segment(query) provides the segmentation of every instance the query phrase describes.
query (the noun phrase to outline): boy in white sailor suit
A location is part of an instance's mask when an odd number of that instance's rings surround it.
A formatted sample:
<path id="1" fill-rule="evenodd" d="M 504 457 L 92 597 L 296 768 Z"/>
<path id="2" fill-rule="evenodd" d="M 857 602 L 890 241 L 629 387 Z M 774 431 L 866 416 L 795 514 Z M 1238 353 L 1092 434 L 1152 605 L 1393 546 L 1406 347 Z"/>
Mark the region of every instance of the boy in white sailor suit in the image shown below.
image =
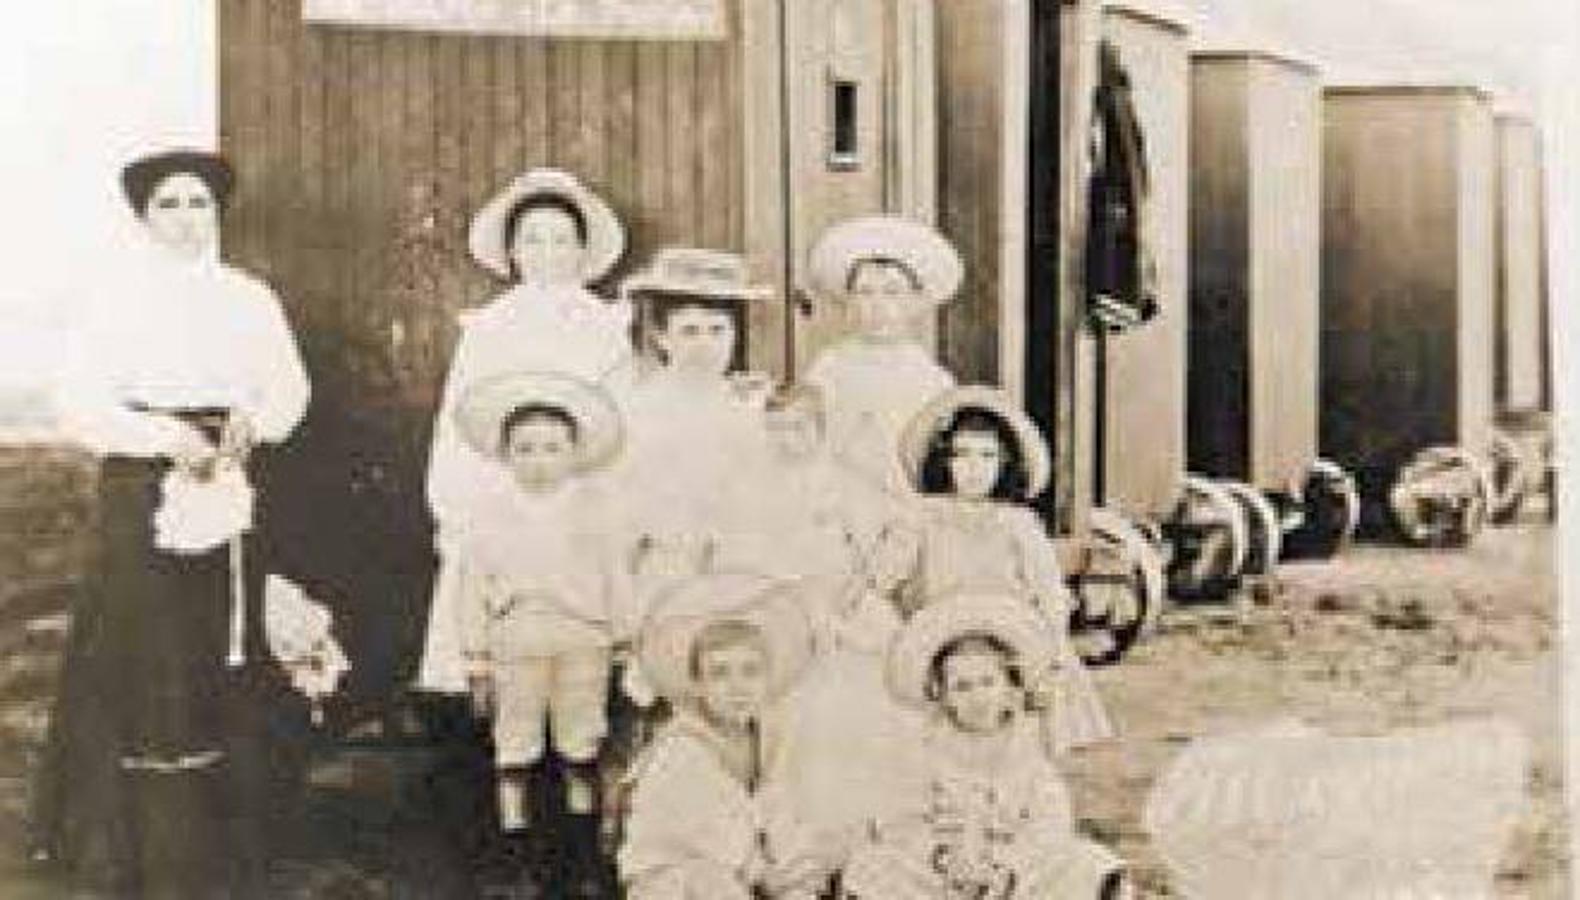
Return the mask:
<path id="1" fill-rule="evenodd" d="M 467 442 L 507 467 L 516 489 L 500 493 L 478 516 L 461 549 L 462 587 L 458 628 L 471 693 L 480 711 L 492 717 L 501 829 L 521 833 L 530 826 L 529 801 L 541 776 L 549 735 L 565 764 L 566 845 L 554 857 L 571 865 L 589 861 L 597 835 L 597 759 L 607 731 L 606 705 L 615 646 L 626 643 L 633 627 L 626 534 L 594 474 L 610 464 L 622 446 L 622 421 L 612 399 L 598 387 L 569 375 L 550 373 L 521 373 L 485 380 L 467 389 L 458 408 L 458 428 Z"/>

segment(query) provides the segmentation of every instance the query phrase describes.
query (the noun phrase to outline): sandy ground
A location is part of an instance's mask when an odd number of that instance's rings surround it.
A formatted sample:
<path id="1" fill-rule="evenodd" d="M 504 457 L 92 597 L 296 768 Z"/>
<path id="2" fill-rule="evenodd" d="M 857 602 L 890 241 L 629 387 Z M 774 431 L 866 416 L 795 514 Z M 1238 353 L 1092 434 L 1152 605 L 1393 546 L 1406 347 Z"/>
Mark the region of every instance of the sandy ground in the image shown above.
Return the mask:
<path id="1" fill-rule="evenodd" d="M 1069 772 L 1083 826 L 1119 847 L 1137 866 L 1142 897 L 1172 897 L 1169 880 L 1139 821 L 1146 797 L 1157 775 L 1192 738 L 1294 715 L 1313 726 L 1345 733 L 1377 733 L 1399 726 L 1433 724 L 1471 716 L 1499 715 L 1520 723 L 1533 743 L 1528 809 L 1504 858 L 1498 881 L 1499 897 L 1556 898 L 1568 897 L 1567 824 L 1561 794 L 1560 689 L 1552 531 L 1530 524 L 1487 533 L 1467 552 L 1427 552 L 1380 546 L 1355 546 L 1333 562 L 1286 565 L 1271 588 L 1236 619 L 1173 618 L 1120 665 L 1098 674 L 1125 741 L 1074 759 Z"/>
<path id="2" fill-rule="evenodd" d="M 1529 783 L 1530 804 L 1504 858 L 1498 886 L 1501 897 L 1556 898 L 1568 896 L 1567 830 L 1560 791 L 1559 686 L 1552 533 L 1540 525 L 1489 532 L 1467 551 L 1437 553 L 1376 546 L 1355 547 L 1333 562 L 1285 566 L 1275 584 L 1238 616 L 1174 616 L 1120 665 L 1097 674 L 1125 741 L 1078 757 L 1069 767 L 1081 824 L 1134 861 L 1144 897 L 1176 897 L 1139 821 L 1146 797 L 1156 777 L 1192 738 L 1294 715 L 1316 726 L 1352 734 L 1491 714 L 1519 721 L 1532 739 L 1534 754 Z M 6 771 L 0 781 L 0 898 L 62 897 L 60 889 L 21 871 L 19 821 L 25 781 L 22 771 Z"/>

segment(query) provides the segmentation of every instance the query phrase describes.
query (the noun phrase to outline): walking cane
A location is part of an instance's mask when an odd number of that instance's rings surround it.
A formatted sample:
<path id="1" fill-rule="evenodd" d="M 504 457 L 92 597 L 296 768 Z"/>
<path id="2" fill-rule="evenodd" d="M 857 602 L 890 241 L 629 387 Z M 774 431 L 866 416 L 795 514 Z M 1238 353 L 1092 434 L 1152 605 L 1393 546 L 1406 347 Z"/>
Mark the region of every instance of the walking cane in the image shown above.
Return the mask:
<path id="1" fill-rule="evenodd" d="M 245 635 L 246 627 L 246 587 L 244 541 L 247 529 L 229 538 L 228 544 L 231 590 L 229 622 L 229 638 L 226 662 L 230 669 L 239 669 L 246 665 Z M 245 471 L 247 461 L 250 454 L 250 448 L 244 444 L 236 450 L 236 463 Z"/>
<path id="2" fill-rule="evenodd" d="M 229 564 L 231 576 L 231 593 L 227 666 L 237 670 L 245 665 L 245 628 L 246 606 L 244 564 L 243 533 L 229 539 Z"/>

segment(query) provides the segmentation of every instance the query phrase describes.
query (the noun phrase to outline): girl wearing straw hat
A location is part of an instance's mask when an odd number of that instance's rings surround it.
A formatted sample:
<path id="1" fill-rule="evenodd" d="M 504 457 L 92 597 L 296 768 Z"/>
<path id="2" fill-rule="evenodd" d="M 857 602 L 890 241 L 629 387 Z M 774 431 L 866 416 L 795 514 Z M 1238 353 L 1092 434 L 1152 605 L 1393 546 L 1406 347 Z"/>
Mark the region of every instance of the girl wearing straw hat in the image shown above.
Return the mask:
<path id="1" fill-rule="evenodd" d="M 435 419 L 426 493 L 437 526 L 436 545 L 441 563 L 416 687 L 449 695 L 466 692 L 465 676 L 454 630 L 455 571 L 448 563 L 472 513 L 483 499 L 509 489 L 505 472 L 461 438 L 454 418 L 462 389 L 491 376 L 518 371 L 562 372 L 621 391 L 628 378 L 632 356 L 629 307 L 604 302 L 587 288 L 611 272 L 625 249 L 624 229 L 608 205 L 572 175 L 559 170 L 534 169 L 513 180 L 478 212 L 470 226 L 469 249 L 474 261 L 510 286 L 485 306 L 461 315 L 461 333 Z"/>
<path id="2" fill-rule="evenodd" d="M 912 775 L 899 812 L 876 821 L 870 841 L 855 851 L 843 875 L 843 896 L 868 900 L 908 900 L 919 897 L 973 897 L 1000 900 L 1090 900 L 1127 896 L 1120 861 L 1109 851 L 1077 836 L 1064 779 L 1042 750 L 1040 735 L 1029 714 L 1044 689 L 1040 662 L 1053 653 L 1057 635 L 1036 612 L 1015 596 L 987 593 L 944 597 L 914 616 L 896 638 L 888 658 L 889 685 L 900 700 L 924 712 L 928 724 L 909 764 L 899 767 Z"/>
<path id="3" fill-rule="evenodd" d="M 776 702 L 792 689 L 814 652 L 801 584 L 751 574 L 719 573 L 672 583 L 659 597 L 642 625 L 637 649 L 645 674 L 675 712 L 630 772 L 632 787 L 625 840 L 619 858 L 621 876 L 631 900 L 810 898 L 820 896 L 837 864 L 837 849 L 798 821 L 782 775 L 786 749 Z"/>
<path id="4" fill-rule="evenodd" d="M 1052 542 L 1027 503 L 1047 489 L 1051 466 L 1048 449 L 1034 422 L 1001 390 L 984 386 L 964 386 L 947 391 L 931 400 L 908 424 L 899 451 L 905 471 L 922 498 L 910 532 L 894 532 L 881 552 L 883 572 L 892 573 L 886 588 L 906 616 L 942 597 L 965 591 L 989 591 L 1016 596 L 1041 614 L 1055 636 L 1053 652 L 1041 662 L 1056 671 L 1049 749 L 1056 752 L 1108 738 L 1113 732 L 1094 685 L 1074 650 L 1066 630 L 1073 605 Z"/>
<path id="5" fill-rule="evenodd" d="M 638 331 L 646 348 L 645 369 L 628 395 L 626 406 L 632 441 L 619 475 L 645 548 L 642 589 L 645 593 L 671 575 L 693 574 L 704 569 L 721 536 L 735 527 L 737 500 L 745 500 L 731 483 L 763 471 L 764 449 L 762 411 L 767 378 L 743 372 L 749 307 L 769 299 L 770 291 L 749 282 L 745 260 L 733 253 L 693 248 L 661 249 L 648 266 L 623 282 L 622 291 L 635 304 L 640 316 Z"/>
<path id="6" fill-rule="evenodd" d="M 874 483 L 897 494 L 909 491 L 904 474 L 895 463 L 895 451 L 904 425 L 927 400 L 956 382 L 914 338 L 914 325 L 954 297 L 962 283 L 963 267 L 958 253 L 941 234 L 921 223 L 894 216 L 874 216 L 849 220 L 828 230 L 814 247 L 809 262 L 811 286 L 818 297 L 841 302 L 853 319 L 854 334 L 822 350 L 807 374 L 807 380 L 823 389 L 829 399 L 829 436 L 842 460 Z"/>
<path id="7" fill-rule="evenodd" d="M 575 884 L 595 877 L 597 757 L 608 727 L 605 715 L 614 645 L 628 639 L 633 627 L 626 553 L 618 529 L 610 529 L 609 501 L 588 476 L 609 465 L 620 450 L 624 430 L 614 401 L 599 387 L 565 374 L 518 373 L 481 381 L 463 391 L 456 413 L 461 439 L 508 471 L 513 488 L 474 513 L 475 527 L 464 535 L 456 561 L 461 587 L 457 628 L 472 693 L 480 711 L 492 719 L 501 827 L 507 832 L 525 832 L 530 824 L 529 800 L 544 787 L 541 766 L 549 739 L 565 764 L 565 842 L 552 857 L 573 870 L 562 873 L 560 884 Z"/>

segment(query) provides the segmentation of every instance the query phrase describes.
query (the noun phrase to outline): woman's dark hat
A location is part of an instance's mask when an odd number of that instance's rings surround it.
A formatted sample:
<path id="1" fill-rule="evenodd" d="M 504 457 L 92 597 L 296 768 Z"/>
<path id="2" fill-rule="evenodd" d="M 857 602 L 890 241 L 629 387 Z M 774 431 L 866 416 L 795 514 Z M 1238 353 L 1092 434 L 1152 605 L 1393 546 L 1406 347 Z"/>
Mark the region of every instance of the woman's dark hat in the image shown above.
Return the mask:
<path id="1" fill-rule="evenodd" d="M 234 173 L 230 165 L 219 155 L 211 152 L 186 149 L 177 149 L 141 157 L 126 165 L 121 171 L 121 181 L 124 194 L 133 211 L 140 217 L 144 214 L 155 189 L 168 176 L 179 173 L 191 174 L 205 181 L 219 207 L 225 207 L 234 187 Z"/>

